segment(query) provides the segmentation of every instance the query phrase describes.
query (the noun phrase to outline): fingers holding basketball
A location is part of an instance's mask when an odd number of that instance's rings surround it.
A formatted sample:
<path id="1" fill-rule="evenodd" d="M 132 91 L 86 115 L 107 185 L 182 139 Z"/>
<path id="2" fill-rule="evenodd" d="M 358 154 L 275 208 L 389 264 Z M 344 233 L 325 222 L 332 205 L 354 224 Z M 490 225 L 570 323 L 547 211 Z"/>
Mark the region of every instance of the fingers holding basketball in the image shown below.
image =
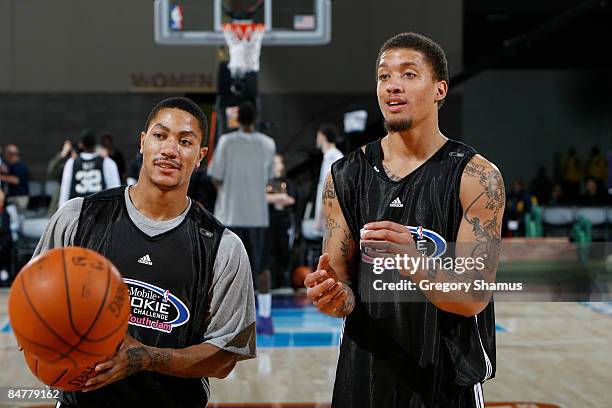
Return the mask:
<path id="1" fill-rule="evenodd" d="M 151 361 L 151 356 L 146 346 L 139 342 L 129 335 L 126 335 L 117 353 L 110 359 L 96 365 L 95 370 L 97 374 L 86 382 L 85 387 L 82 391 L 87 392 L 103 387 L 132 375 L 147 368 Z"/>

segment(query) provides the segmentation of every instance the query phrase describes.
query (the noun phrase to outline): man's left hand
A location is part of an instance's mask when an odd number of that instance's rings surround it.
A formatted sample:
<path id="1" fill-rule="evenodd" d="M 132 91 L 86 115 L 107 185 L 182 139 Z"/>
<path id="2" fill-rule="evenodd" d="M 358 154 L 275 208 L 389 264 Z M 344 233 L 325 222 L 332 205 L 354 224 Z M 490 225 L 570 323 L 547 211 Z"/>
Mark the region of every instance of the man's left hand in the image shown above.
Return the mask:
<path id="1" fill-rule="evenodd" d="M 97 374 L 86 382 L 86 386 L 81 390 L 84 392 L 92 391 L 147 369 L 151 362 L 151 356 L 148 350 L 148 347 L 134 339 L 133 337 L 126 335 L 117 353 L 110 359 L 96 365 L 95 370 Z"/>

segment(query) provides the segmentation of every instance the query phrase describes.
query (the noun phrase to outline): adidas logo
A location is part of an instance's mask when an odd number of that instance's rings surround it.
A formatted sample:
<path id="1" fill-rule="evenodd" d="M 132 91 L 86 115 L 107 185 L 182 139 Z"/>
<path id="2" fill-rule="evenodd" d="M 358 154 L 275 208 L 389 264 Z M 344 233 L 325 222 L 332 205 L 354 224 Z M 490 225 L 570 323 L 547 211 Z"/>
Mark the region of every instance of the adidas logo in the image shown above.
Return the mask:
<path id="1" fill-rule="evenodd" d="M 393 201 L 390 205 L 390 207 L 401 208 L 403 208 L 403 204 L 398 197 L 394 200 Z"/>
<path id="2" fill-rule="evenodd" d="M 138 258 L 138 263 L 149 265 L 152 265 L 152 262 L 150 256 L 147 254 L 139 259 Z"/>

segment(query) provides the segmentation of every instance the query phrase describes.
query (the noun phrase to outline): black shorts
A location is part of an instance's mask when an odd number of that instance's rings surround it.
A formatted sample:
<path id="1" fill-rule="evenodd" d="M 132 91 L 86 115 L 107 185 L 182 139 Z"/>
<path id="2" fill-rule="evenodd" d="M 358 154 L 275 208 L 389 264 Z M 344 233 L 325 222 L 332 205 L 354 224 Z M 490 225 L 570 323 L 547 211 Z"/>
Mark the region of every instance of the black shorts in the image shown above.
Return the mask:
<path id="1" fill-rule="evenodd" d="M 253 275 L 253 281 L 256 282 L 256 278 L 258 274 L 264 271 L 269 267 L 268 262 L 268 250 L 267 227 L 227 227 L 240 238 L 244 245 L 248 255 Z"/>

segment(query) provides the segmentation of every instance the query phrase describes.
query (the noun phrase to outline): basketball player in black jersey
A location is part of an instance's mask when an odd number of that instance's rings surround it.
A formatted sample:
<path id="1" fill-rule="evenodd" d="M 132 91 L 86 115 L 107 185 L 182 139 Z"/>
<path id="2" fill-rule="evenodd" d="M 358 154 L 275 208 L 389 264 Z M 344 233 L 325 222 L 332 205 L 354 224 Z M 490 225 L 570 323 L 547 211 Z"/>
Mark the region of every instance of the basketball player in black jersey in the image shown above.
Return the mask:
<path id="1" fill-rule="evenodd" d="M 95 366 L 95 375 L 87 380 L 75 379 L 82 392 L 63 392 L 57 406 L 63 408 L 168 407 L 194 408 L 206 406 L 211 392 L 207 377 L 225 378 L 237 362 L 255 356 L 255 310 L 252 280 L 247 254 L 240 240 L 209 213 L 187 197 L 190 176 L 207 152 L 206 141 L 207 127 L 205 114 L 193 101 L 185 98 L 169 98 L 157 104 L 150 113 L 140 137 L 143 165 L 136 185 L 105 190 L 87 197 L 71 199 L 53 215 L 36 250 L 36 254 L 51 248 L 76 245 L 92 249 L 106 256 L 121 272 L 129 288 L 131 313 L 127 335 L 116 354 Z"/>
<path id="2" fill-rule="evenodd" d="M 367 145 L 336 162 L 327 178 L 322 198 L 326 212 L 326 229 L 323 252 L 317 270 L 306 277 L 307 295 L 323 313 L 346 319 L 335 381 L 332 406 L 340 408 L 365 407 L 377 408 L 404 407 L 484 407 L 481 383 L 494 376 L 495 368 L 495 330 L 493 304 L 490 294 L 459 299 L 456 293 L 433 290 L 425 293 L 422 302 L 372 301 L 364 283 L 373 275 L 366 256 L 405 254 L 416 257 L 415 241 L 433 236 L 444 248 L 450 241 L 481 248 L 489 257 L 481 271 L 470 270 L 463 278 L 493 280 L 496 270 L 505 197 L 503 180 L 498 169 L 467 145 L 446 138 L 438 128 L 438 110 L 448 92 L 448 71 L 446 58 L 440 46 L 424 36 L 413 33 L 404 33 L 391 38 L 382 46 L 377 61 L 377 96 L 388 133 L 385 137 Z M 397 267 L 400 273 L 416 284 L 426 279 L 443 282 L 453 279 L 452 271 L 443 270 L 433 277 L 430 271 L 417 270 L 413 275 Z"/>

